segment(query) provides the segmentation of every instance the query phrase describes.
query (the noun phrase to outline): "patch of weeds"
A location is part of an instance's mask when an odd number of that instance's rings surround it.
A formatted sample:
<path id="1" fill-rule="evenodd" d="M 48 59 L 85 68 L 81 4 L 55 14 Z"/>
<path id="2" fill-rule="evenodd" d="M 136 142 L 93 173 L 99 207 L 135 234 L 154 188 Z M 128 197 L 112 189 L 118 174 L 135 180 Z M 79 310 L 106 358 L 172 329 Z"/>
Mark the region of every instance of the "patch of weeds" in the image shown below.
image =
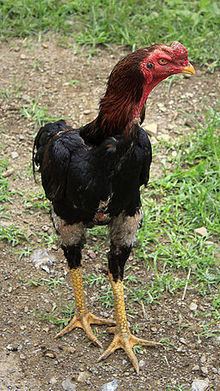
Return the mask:
<path id="1" fill-rule="evenodd" d="M 100 292 L 99 299 L 100 303 L 106 308 L 112 308 L 113 306 L 113 295 L 111 287 L 105 285 L 103 291 Z"/>
<path id="2" fill-rule="evenodd" d="M 0 197 L 0 203 L 4 203 L 10 201 L 10 198 L 11 194 L 9 188 L 9 183 L 8 179 L 4 177 L 4 172 L 7 170 L 8 166 L 8 161 L 5 159 L 1 159 L 0 162 L 0 190 L 1 188 Z"/>
<path id="3" fill-rule="evenodd" d="M 165 391 L 189 391 L 188 387 L 187 389 L 186 386 L 182 385 L 178 385 L 172 386 L 173 385 L 168 385 L 167 384 L 166 389 Z"/>
<path id="4" fill-rule="evenodd" d="M 215 338 L 216 336 L 220 336 L 219 322 L 218 325 L 215 321 L 211 321 L 209 322 L 204 322 L 201 326 L 200 324 L 201 330 L 199 334 L 198 333 L 198 338 Z"/>
<path id="5" fill-rule="evenodd" d="M 48 200 L 46 198 L 44 193 L 40 192 L 36 193 L 29 193 L 24 201 L 24 205 L 26 209 L 36 210 L 37 209 L 44 211 L 48 213 L 50 210 L 50 204 Z"/>
<path id="6" fill-rule="evenodd" d="M 17 256 L 18 255 L 20 261 L 21 259 L 26 257 L 26 258 L 30 257 L 31 253 L 33 252 L 33 248 L 29 247 L 24 247 L 16 249 L 15 248 L 14 252 Z"/>
<path id="7" fill-rule="evenodd" d="M 5 100 L 9 100 L 13 98 L 19 98 L 21 94 L 22 90 L 22 85 L 19 81 L 19 83 L 15 80 L 14 80 L 11 85 L 10 87 L 7 87 L 0 89 L 0 99 Z"/>
<path id="8" fill-rule="evenodd" d="M 101 286 L 106 283 L 106 277 L 102 275 L 98 275 L 94 273 L 90 273 L 92 274 L 85 275 L 85 282 L 90 286 L 96 286 L 101 285 Z"/>
<path id="9" fill-rule="evenodd" d="M 144 352 L 143 347 L 139 345 L 135 345 L 133 348 L 134 353 L 137 354 L 143 354 Z"/>
<path id="10" fill-rule="evenodd" d="M 61 313 L 59 315 L 55 309 L 54 309 L 49 313 L 44 313 L 38 314 L 38 316 L 41 320 L 46 321 L 50 323 L 61 327 L 59 328 L 61 329 L 67 325 L 74 314 L 74 308 L 72 304 L 70 305 L 68 305 L 62 309 Z"/>
<path id="11" fill-rule="evenodd" d="M 43 61 L 39 59 L 35 59 L 32 64 L 32 67 L 34 71 L 42 71 L 43 69 L 44 63 Z"/>
<path id="12" fill-rule="evenodd" d="M 12 96 L 11 90 L 8 88 L 4 88 L 0 89 L 0 99 L 5 100 L 9 100 Z"/>
<path id="13" fill-rule="evenodd" d="M 88 232 L 88 237 L 95 238 L 101 238 L 108 237 L 108 230 L 106 226 L 96 226 L 94 227 L 89 229 Z"/>
<path id="14" fill-rule="evenodd" d="M 28 238 L 26 234 L 18 227 L 12 224 L 13 225 L 5 226 L 0 226 L 0 240 L 4 241 L 8 243 L 13 247 L 18 245 L 26 241 L 28 241 Z"/>
<path id="15" fill-rule="evenodd" d="M 40 232 L 39 231 L 38 236 L 41 240 L 41 245 L 43 246 L 50 247 L 56 244 L 58 240 L 58 235 L 54 232 L 51 234 L 50 234 L 46 232 Z"/>
<path id="16" fill-rule="evenodd" d="M 40 127 L 41 126 L 47 122 L 55 121 L 59 118 L 52 116 L 48 113 L 48 109 L 44 107 L 42 107 L 34 100 L 28 104 L 22 107 L 21 106 L 20 112 L 23 117 L 35 123 L 36 127 Z"/>
<path id="17" fill-rule="evenodd" d="M 219 294 L 215 296 L 214 297 L 212 301 L 212 318 L 217 321 L 220 321 L 220 294 Z"/>
<path id="18" fill-rule="evenodd" d="M 218 113 L 211 112 L 207 120 L 207 124 L 204 128 L 198 129 L 190 139 L 175 146 L 178 152 L 173 163 L 174 167 L 171 173 L 164 171 L 164 176 L 150 183 L 148 189 L 143 192 L 143 203 L 145 214 L 143 225 L 138 234 L 139 241 L 136 251 L 137 258 L 143 259 L 148 271 L 154 274 L 154 278 L 148 286 L 141 286 L 133 292 L 133 299 L 137 301 L 141 300 L 148 302 L 154 302 L 164 291 L 173 293 L 178 289 L 183 289 L 186 282 L 187 271 L 191 268 L 191 274 L 188 283 L 190 287 L 191 283 L 200 294 L 212 294 L 219 283 L 218 263 L 215 257 L 216 241 L 220 231 L 220 200 L 218 190 L 220 186 L 220 177 L 219 173 L 220 161 L 220 139 L 217 132 L 220 124 L 220 117 Z M 195 233 L 195 228 L 206 227 L 208 234 L 202 237 Z M 179 278 L 180 272 L 185 274 L 185 278 Z"/>
<path id="19" fill-rule="evenodd" d="M 168 337 L 165 337 L 161 339 L 160 340 L 159 342 L 166 347 L 175 348 L 175 346 Z"/>
<path id="20" fill-rule="evenodd" d="M 177 276 L 173 275 L 170 272 L 165 274 L 159 274 L 155 275 L 153 281 L 145 286 L 137 287 L 129 289 L 130 293 L 131 301 L 138 302 L 142 301 L 146 303 L 156 303 L 157 301 L 163 293 L 167 292 L 173 295 L 176 291 L 184 288 L 186 281 L 185 279 L 182 279 Z"/>
<path id="21" fill-rule="evenodd" d="M 138 277 L 137 277 L 133 274 L 127 274 L 124 279 L 124 282 L 125 280 L 128 284 L 132 283 L 135 284 L 139 282 Z"/>
<path id="22" fill-rule="evenodd" d="M 29 279 L 26 283 L 27 286 L 37 287 L 40 286 L 45 286 L 49 288 L 49 290 L 55 289 L 61 285 L 63 285 L 65 281 L 64 278 L 60 277 L 62 278 L 53 278 L 45 279 L 47 278 L 33 279 Z"/>

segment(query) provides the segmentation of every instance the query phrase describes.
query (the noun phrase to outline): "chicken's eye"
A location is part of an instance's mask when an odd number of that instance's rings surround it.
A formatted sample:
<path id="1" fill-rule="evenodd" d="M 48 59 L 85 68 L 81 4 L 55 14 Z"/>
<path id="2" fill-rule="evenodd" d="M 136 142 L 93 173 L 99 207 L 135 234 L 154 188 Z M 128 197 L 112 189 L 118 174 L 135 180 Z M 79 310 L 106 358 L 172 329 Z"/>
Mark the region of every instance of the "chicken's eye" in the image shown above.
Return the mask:
<path id="1" fill-rule="evenodd" d="M 158 61 L 160 65 L 165 65 L 169 62 L 167 61 L 169 60 L 162 58 L 160 59 L 158 60 L 160 61 Z"/>

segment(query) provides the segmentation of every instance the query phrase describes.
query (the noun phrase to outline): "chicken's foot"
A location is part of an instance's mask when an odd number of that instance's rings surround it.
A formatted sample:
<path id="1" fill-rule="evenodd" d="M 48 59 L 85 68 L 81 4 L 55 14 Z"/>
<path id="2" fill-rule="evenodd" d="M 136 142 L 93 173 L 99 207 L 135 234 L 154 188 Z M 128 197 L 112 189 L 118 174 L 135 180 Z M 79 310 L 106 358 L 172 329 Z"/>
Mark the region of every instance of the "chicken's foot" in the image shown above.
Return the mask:
<path id="1" fill-rule="evenodd" d="M 129 329 L 127 320 L 124 299 L 124 293 L 123 282 L 119 280 L 115 282 L 110 274 L 110 281 L 113 289 L 114 299 L 115 313 L 116 327 L 111 327 L 109 330 L 110 332 L 115 334 L 113 340 L 109 346 L 101 356 L 100 355 L 99 361 L 106 358 L 116 350 L 121 348 L 126 352 L 129 358 L 137 373 L 139 373 L 139 366 L 137 358 L 135 354 L 132 349 L 136 345 L 142 345 L 154 347 L 155 346 L 161 346 L 160 342 L 150 341 L 132 335 Z"/>
<path id="2" fill-rule="evenodd" d="M 92 331 L 91 324 L 102 325 L 106 325 L 111 326 L 115 324 L 114 320 L 98 317 L 89 312 L 86 307 L 85 298 L 83 288 L 83 284 L 82 277 L 81 268 L 80 268 L 70 270 L 74 294 L 76 307 L 76 313 L 68 325 L 55 336 L 57 337 L 61 337 L 67 333 L 71 332 L 74 328 L 82 328 L 85 332 L 87 336 L 92 342 L 100 347 L 102 347 L 101 343 Z"/>

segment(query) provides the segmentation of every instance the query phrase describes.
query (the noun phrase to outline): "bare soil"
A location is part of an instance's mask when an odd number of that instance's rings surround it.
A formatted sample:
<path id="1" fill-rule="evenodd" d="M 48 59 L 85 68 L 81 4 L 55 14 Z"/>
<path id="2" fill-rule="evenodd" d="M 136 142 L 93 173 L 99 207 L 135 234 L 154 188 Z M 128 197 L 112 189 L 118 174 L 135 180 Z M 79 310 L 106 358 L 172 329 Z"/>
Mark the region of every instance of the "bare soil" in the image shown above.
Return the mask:
<path id="1" fill-rule="evenodd" d="M 199 338 L 201 318 L 189 308 L 191 301 L 196 302 L 201 313 L 209 309 L 209 302 L 207 298 L 197 297 L 192 289 L 188 292 L 184 301 L 181 300 L 182 292 L 174 296 L 164 295 L 158 304 L 145 307 L 145 317 L 141 305 L 127 302 L 127 307 L 133 307 L 129 317 L 130 323 L 138 325 L 139 335 L 157 340 L 168 338 L 173 343 L 163 349 L 144 349 L 138 356 L 141 369 L 140 374 L 136 375 L 123 351 L 118 351 L 103 362 L 97 363 L 101 350 L 91 344 L 79 329 L 59 340 L 54 339 L 58 327 L 40 318 L 41 313 L 50 313 L 55 307 L 59 309 L 72 302 L 72 293 L 68 281 L 54 289 L 48 289 L 48 286 L 28 286 L 27 280 L 50 277 L 47 273 L 34 267 L 29 257 L 20 258 L 15 249 L 5 243 L 1 243 L 0 268 L 1 272 L 0 345 L 0 390 L 60 391 L 64 389 L 62 383 L 68 377 L 76 386 L 76 391 L 93 390 L 100 390 L 102 385 L 115 379 L 119 382 L 117 390 L 150 390 L 155 391 L 172 390 L 190 390 L 194 379 L 209 379 L 209 390 L 220 390 L 219 373 L 219 342 L 213 338 Z M 9 178 L 11 190 L 18 192 L 13 196 L 13 203 L 10 208 L 10 222 L 25 230 L 31 238 L 36 237 L 37 247 L 41 246 L 40 234 L 46 230 L 49 234 L 53 232 L 52 224 L 48 215 L 40 210 L 34 211 L 25 207 L 24 201 L 26 194 L 38 192 L 40 187 L 34 183 L 30 170 L 33 137 L 36 131 L 33 120 L 22 117 L 20 109 L 35 99 L 42 107 L 48 107 L 49 113 L 61 118 L 67 118 L 73 126 L 78 126 L 94 118 L 96 114 L 99 100 L 104 91 L 107 76 L 114 65 L 126 52 L 124 48 L 116 47 L 98 51 L 94 57 L 89 56 L 85 49 L 72 46 L 65 48 L 58 46 L 56 38 L 50 37 L 46 41 L 18 40 L 0 44 L 1 67 L 0 78 L 0 91 L 11 91 L 8 97 L 1 95 L 0 106 L 0 130 L 4 153 L 9 161 L 9 168 L 14 171 Z M 158 139 L 168 141 L 193 131 L 196 124 L 203 121 L 207 107 L 214 107 L 219 97 L 220 73 L 206 74 L 199 69 L 195 78 L 180 77 L 163 83 L 152 93 L 148 103 L 145 124 L 154 134 L 152 141 L 155 145 Z M 90 236 L 85 252 L 84 273 L 90 273 L 94 270 L 103 273 L 106 263 L 107 240 L 94 240 Z M 87 295 L 90 306 L 96 314 L 112 315 L 112 309 L 102 309 L 97 300 L 101 288 L 86 286 Z M 57 260 L 50 275 L 60 278 L 67 274 L 67 267 L 60 249 L 52 248 L 51 253 Z M 159 175 L 165 157 L 155 155 L 151 176 Z M 105 348 L 109 343 L 112 337 L 105 331 L 105 327 L 101 327 L 96 330 Z M 146 276 L 137 260 L 131 258 L 131 264 L 136 270 L 140 278 L 146 280 Z M 89 257 L 89 250 L 95 250 L 97 258 Z M 17 156 L 13 155 L 16 150 Z"/>

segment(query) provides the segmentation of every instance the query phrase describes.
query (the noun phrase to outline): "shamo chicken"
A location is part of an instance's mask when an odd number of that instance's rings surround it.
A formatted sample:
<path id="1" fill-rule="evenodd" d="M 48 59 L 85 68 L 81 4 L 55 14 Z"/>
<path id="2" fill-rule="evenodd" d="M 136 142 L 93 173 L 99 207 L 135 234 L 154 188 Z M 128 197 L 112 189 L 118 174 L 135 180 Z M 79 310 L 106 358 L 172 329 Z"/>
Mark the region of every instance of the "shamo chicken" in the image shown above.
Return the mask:
<path id="1" fill-rule="evenodd" d="M 92 324 L 113 326 L 109 329 L 114 335 L 109 347 L 104 351 L 99 360 L 105 359 L 117 349 L 121 348 L 125 351 L 136 371 L 139 372 L 138 360 L 132 348 L 136 345 L 159 346 L 159 342 L 147 340 L 134 336 L 130 331 L 126 315 L 123 282 L 124 268 L 132 248 L 137 230 L 142 218 L 140 192 L 140 186 L 147 186 L 152 157 L 150 140 L 141 125 L 144 119 L 146 101 L 152 89 L 159 83 L 171 75 L 181 73 L 194 74 L 195 70 L 188 60 L 187 50 L 181 43 L 175 42 L 169 46 L 163 44 L 137 50 L 119 61 L 109 76 L 106 92 L 101 100 L 97 117 L 91 122 L 77 129 L 73 129 L 63 121 L 47 124 L 40 129 L 35 139 L 33 163 L 39 168 L 45 193 L 52 205 L 52 218 L 56 229 L 61 237 L 63 252 L 69 266 L 75 301 L 75 314 L 72 321 L 56 336 L 60 337 L 76 328 L 81 328 L 92 342 L 101 347 L 101 343 L 92 331 Z M 102 318 L 90 312 L 87 306 L 84 295 L 81 262 L 83 246 L 85 242 L 85 230 L 96 224 L 108 224 L 110 239 L 110 250 L 108 254 L 108 274 L 114 297 L 114 320 Z"/>

